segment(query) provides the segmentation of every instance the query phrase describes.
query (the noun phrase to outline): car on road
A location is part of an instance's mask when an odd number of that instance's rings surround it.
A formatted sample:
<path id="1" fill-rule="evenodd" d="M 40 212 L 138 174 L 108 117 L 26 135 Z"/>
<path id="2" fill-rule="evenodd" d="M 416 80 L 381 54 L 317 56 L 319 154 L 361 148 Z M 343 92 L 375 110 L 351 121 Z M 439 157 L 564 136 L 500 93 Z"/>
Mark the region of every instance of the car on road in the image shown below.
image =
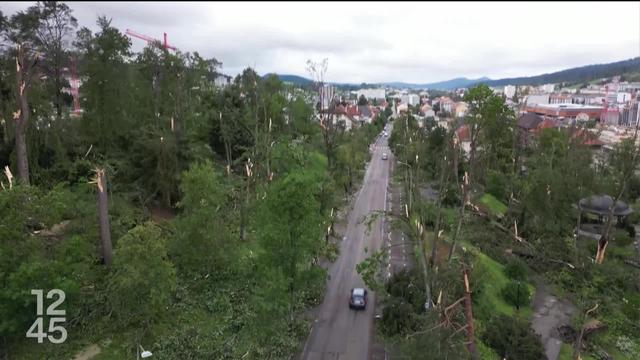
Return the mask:
<path id="1" fill-rule="evenodd" d="M 382 156 L 382 160 L 386 160 L 388 159 L 388 155 L 387 153 L 383 153 Z"/>
<path id="2" fill-rule="evenodd" d="M 363 288 L 353 288 L 350 295 L 349 304 L 350 309 L 354 309 L 356 310 L 360 309 L 365 310 L 367 302 L 367 290 Z"/>

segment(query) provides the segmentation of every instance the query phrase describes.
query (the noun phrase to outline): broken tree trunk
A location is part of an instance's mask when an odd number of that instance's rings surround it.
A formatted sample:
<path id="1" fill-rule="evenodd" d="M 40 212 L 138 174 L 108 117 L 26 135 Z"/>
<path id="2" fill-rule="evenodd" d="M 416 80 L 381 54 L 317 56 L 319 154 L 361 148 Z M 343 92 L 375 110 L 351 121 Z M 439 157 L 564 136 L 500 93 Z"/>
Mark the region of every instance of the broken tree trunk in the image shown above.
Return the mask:
<path id="1" fill-rule="evenodd" d="M 467 321 L 467 347 L 470 354 L 472 360 L 476 360 L 479 358 L 475 342 L 474 328 L 473 324 L 472 303 L 469 280 L 467 268 L 463 268 L 462 272 L 464 281 L 465 291 L 465 303 L 464 307 L 465 311 L 465 317 Z"/>
<path id="2" fill-rule="evenodd" d="M 599 240 L 598 239 L 597 251 L 595 260 L 596 264 L 602 264 L 604 260 L 606 249 L 610 235 L 614 214 L 615 205 L 625 192 L 627 186 L 629 181 L 635 173 L 636 164 L 639 151 L 636 141 L 638 136 L 640 117 L 640 111 L 637 115 L 636 125 L 633 138 L 632 137 L 633 149 L 633 155 L 632 155 L 630 171 L 623 172 L 619 191 L 616 197 L 613 198 L 611 206 L 608 211 L 606 224 Z"/>
<path id="3" fill-rule="evenodd" d="M 469 179 L 468 174 L 469 173 L 465 172 L 464 179 L 462 186 L 461 203 L 459 211 L 459 216 L 457 226 L 452 240 L 452 244 L 449 253 L 448 257 L 448 261 L 451 262 L 455 249 L 456 243 L 460 234 L 462 224 L 464 219 L 465 213 L 466 204 L 469 202 L 468 197 L 468 193 Z"/>
<path id="4" fill-rule="evenodd" d="M 107 184 L 104 169 L 96 169 L 96 182 L 98 190 L 97 203 L 100 229 L 101 247 L 104 264 L 108 267 L 110 267 L 112 263 L 112 247 L 109 222 L 108 205 Z"/>
<path id="5" fill-rule="evenodd" d="M 15 122 L 15 143 L 16 157 L 18 177 L 23 185 L 29 185 L 30 181 L 27 146 L 26 139 L 26 130 L 29 119 L 30 111 L 27 95 L 34 69 L 37 62 L 37 57 L 30 65 L 27 56 L 26 48 L 18 44 L 16 58 L 16 98 L 19 108 L 13 115 Z"/>
<path id="6" fill-rule="evenodd" d="M 447 168 L 447 156 L 445 152 L 443 160 L 440 178 L 439 188 L 437 200 L 437 208 L 436 221 L 434 229 L 434 240 L 432 245 L 431 264 L 432 267 L 435 267 L 437 259 L 437 248 L 438 242 L 440 235 L 440 231 L 442 216 L 443 197 L 446 192 L 448 185 L 449 177 L 450 173 Z"/>

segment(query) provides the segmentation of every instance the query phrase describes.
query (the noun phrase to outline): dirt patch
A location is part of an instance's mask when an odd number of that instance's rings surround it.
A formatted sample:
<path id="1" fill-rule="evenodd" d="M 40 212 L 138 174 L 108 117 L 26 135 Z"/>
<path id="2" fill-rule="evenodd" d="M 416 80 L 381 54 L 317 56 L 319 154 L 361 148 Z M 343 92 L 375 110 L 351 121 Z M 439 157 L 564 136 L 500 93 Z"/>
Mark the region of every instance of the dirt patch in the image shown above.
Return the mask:
<path id="1" fill-rule="evenodd" d="M 96 344 L 92 344 L 77 354 L 76 355 L 73 360 L 89 360 L 100 354 L 101 350 L 99 346 Z"/>

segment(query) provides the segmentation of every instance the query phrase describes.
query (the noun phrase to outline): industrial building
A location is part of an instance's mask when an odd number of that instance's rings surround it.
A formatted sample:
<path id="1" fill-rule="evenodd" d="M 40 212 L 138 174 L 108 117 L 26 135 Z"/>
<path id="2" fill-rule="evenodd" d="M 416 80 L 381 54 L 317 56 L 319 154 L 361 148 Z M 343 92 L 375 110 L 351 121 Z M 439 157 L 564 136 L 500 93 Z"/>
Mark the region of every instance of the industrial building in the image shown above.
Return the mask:
<path id="1" fill-rule="evenodd" d="M 600 118 L 603 108 L 600 106 L 565 103 L 557 103 L 553 104 L 527 104 L 525 111 L 529 113 L 533 113 L 544 117 L 545 118 L 563 121 L 576 120 L 581 121 L 601 119 Z"/>

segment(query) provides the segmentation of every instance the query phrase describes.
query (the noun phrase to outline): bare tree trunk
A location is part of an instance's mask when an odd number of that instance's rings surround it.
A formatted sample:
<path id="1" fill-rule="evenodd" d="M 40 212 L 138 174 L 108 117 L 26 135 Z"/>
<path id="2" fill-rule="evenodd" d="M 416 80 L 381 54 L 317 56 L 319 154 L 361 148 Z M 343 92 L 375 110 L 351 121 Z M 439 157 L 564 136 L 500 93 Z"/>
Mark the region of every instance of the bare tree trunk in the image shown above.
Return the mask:
<path id="1" fill-rule="evenodd" d="M 102 254 L 105 266 L 110 267 L 112 263 L 112 247 L 109 222 L 108 205 L 107 184 L 104 169 L 96 169 L 96 179 L 98 190 L 98 194 L 97 201 L 100 231 Z"/>
<path id="2" fill-rule="evenodd" d="M 439 188 L 437 202 L 437 206 L 436 221 L 434 229 L 434 240 L 432 245 L 431 264 L 432 269 L 436 265 L 437 251 L 437 246 L 438 242 L 442 218 L 442 209 L 443 197 L 445 193 L 448 186 L 449 177 L 450 173 L 447 169 L 447 163 L 446 152 L 445 154 L 442 166 L 439 183 Z"/>
<path id="3" fill-rule="evenodd" d="M 467 346 L 472 360 L 477 360 L 479 358 L 475 342 L 474 327 L 473 323 L 472 304 L 468 273 L 467 269 L 463 267 L 463 277 L 465 288 L 465 303 L 464 307 L 465 311 L 465 317 L 467 321 Z"/>
<path id="4" fill-rule="evenodd" d="M 473 169 L 475 165 L 476 144 L 477 134 L 477 129 L 473 130 L 470 130 L 471 139 L 470 152 L 469 167 L 469 171 L 465 172 L 464 179 L 462 186 L 461 205 L 460 203 L 459 217 L 457 226 L 456 231 L 453 238 L 452 245 L 449 252 L 448 261 L 450 262 L 454 253 L 457 240 L 461 229 L 462 223 L 464 219 L 466 205 L 469 201 L 469 190 L 471 182 L 471 177 L 473 173 Z"/>
<path id="5" fill-rule="evenodd" d="M 423 270 L 424 282 L 426 294 L 426 298 L 425 307 L 428 309 L 432 307 L 433 305 L 432 299 L 431 288 L 429 284 L 428 263 L 424 244 L 425 244 L 424 238 L 425 232 L 418 231 L 418 235 L 420 250 L 420 257 L 419 257 Z"/>
<path id="6" fill-rule="evenodd" d="M 15 145 L 18 177 L 23 185 L 30 185 L 30 180 L 28 158 L 28 153 L 26 139 L 26 130 L 29 119 L 30 111 L 27 96 L 33 69 L 35 62 L 32 66 L 27 65 L 27 56 L 24 47 L 19 45 L 17 49 L 16 62 L 16 94 L 19 107 L 18 111 L 13 115 L 16 122 L 15 131 Z"/>

